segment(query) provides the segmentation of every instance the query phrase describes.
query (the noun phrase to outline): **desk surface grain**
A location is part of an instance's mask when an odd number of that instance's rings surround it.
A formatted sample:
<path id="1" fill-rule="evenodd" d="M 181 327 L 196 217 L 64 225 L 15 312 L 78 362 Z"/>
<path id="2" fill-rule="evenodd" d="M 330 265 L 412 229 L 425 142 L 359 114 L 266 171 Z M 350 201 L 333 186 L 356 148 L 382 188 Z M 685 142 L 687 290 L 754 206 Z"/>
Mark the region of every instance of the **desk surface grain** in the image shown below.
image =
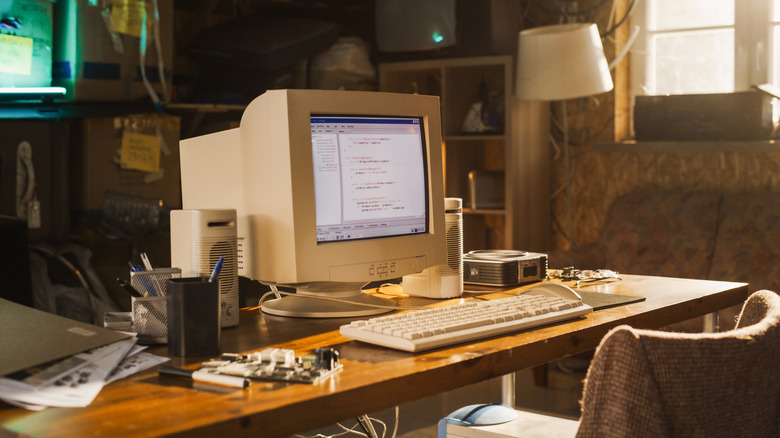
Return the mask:
<path id="1" fill-rule="evenodd" d="M 179 435 L 196 436 L 224 436 L 249 435 L 275 437 L 308 430 L 545 363 L 595 348 L 608 330 L 622 323 L 642 328 L 658 328 L 742 303 L 748 295 L 747 284 L 738 283 L 625 275 L 623 281 L 586 285 L 582 290 L 647 297 L 644 301 L 597 311 L 575 321 L 417 354 L 398 351 L 346 339 L 338 334 L 338 327 L 351 319 L 318 320 L 276 317 L 262 314 L 258 309 L 242 309 L 239 327 L 223 329 L 223 352 L 249 352 L 271 347 L 294 349 L 297 356 L 328 345 L 337 349 L 344 368 L 334 376 L 314 385 L 256 381 L 246 390 L 205 385 L 157 374 L 153 369 L 107 385 L 90 406 L 83 408 L 50 408 L 37 412 L 15 408 L 0 402 L 0 435 L 63 437 L 134 437 Z M 207 358 L 172 358 L 171 365 L 193 367 Z M 154 353 L 168 355 L 163 345 L 149 350 Z M 420 298 L 405 299 L 419 305 Z"/>

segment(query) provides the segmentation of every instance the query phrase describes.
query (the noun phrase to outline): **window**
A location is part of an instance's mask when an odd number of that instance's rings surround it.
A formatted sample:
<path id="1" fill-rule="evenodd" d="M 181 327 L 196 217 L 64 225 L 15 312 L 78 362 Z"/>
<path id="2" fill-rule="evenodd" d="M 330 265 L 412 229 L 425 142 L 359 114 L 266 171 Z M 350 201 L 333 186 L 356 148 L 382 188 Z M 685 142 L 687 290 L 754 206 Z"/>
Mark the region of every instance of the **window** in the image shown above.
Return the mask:
<path id="1" fill-rule="evenodd" d="M 636 95 L 687 94 L 744 91 L 754 85 L 770 83 L 780 87 L 780 0 L 646 0 L 638 4 L 632 22 L 641 29 L 632 51 L 632 92 Z"/>
<path id="2" fill-rule="evenodd" d="M 771 24 L 772 44 L 772 50 L 768 53 L 772 53 L 771 60 L 772 58 L 772 84 L 780 88 L 780 0 L 774 0 L 772 4 L 772 20 Z"/>

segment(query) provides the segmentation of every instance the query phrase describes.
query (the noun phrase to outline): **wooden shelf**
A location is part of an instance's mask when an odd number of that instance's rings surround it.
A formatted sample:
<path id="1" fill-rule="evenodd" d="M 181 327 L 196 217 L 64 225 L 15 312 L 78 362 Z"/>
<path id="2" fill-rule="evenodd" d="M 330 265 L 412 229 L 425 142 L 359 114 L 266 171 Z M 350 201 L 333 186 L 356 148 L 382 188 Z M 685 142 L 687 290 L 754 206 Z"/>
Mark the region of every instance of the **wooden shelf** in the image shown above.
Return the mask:
<path id="1" fill-rule="evenodd" d="M 653 152 L 657 153 L 684 152 L 780 152 L 780 141 L 776 140 L 754 141 L 752 140 L 744 141 L 644 141 L 628 140 L 621 142 L 606 142 L 594 143 L 593 150 L 609 152 Z"/>
<path id="2" fill-rule="evenodd" d="M 506 215 L 506 210 L 502 209 L 477 209 L 463 208 L 463 214 L 474 215 Z"/>
<path id="3" fill-rule="evenodd" d="M 19 102 L 17 103 L 0 103 L 0 119 L 59 119 L 89 117 L 110 117 L 141 113 L 155 113 L 156 109 L 152 103 L 117 102 Z"/>
<path id="4" fill-rule="evenodd" d="M 444 141 L 505 141 L 507 137 L 503 134 L 462 134 L 460 135 L 448 135 L 444 136 Z"/>
<path id="5" fill-rule="evenodd" d="M 542 250 L 547 248 L 550 231 L 549 184 L 550 176 L 549 165 L 547 104 L 520 102 L 512 97 L 514 78 L 514 59 L 510 56 L 488 56 L 484 57 L 443 59 L 379 64 L 379 87 L 381 91 L 428 94 L 440 96 L 444 150 L 445 196 L 462 198 L 464 206 L 471 205 L 469 175 L 471 171 L 504 173 L 504 209 L 464 209 L 464 250 L 489 249 L 511 249 Z M 491 114 L 499 127 L 492 132 L 469 134 L 463 132 L 464 120 L 475 111 L 485 92 L 494 99 L 490 103 L 502 102 Z"/>

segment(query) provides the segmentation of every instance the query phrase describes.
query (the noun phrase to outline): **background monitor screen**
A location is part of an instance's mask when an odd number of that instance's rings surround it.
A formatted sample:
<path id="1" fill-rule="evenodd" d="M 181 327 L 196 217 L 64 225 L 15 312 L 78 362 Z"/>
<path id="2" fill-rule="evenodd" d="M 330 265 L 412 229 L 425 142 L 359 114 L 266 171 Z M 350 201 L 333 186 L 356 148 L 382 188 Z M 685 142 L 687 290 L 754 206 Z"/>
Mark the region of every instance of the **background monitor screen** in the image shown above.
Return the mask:
<path id="1" fill-rule="evenodd" d="M 365 239 L 427 232 L 428 207 L 426 186 L 427 181 L 425 145 L 421 117 L 377 117 L 312 115 L 311 120 L 312 150 L 316 213 L 317 241 L 322 243 L 348 239 Z"/>

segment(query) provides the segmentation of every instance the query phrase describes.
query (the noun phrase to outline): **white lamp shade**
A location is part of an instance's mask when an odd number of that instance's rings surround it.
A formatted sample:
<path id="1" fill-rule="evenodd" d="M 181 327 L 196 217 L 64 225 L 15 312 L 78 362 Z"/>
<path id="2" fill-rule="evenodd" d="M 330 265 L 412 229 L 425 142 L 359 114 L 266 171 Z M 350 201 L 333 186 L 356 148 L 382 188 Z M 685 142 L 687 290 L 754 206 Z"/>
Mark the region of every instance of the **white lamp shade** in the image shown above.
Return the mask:
<path id="1" fill-rule="evenodd" d="M 613 84 L 596 24 L 577 23 L 533 28 L 519 32 L 516 85 L 515 94 L 517 98 L 528 100 L 562 100 L 593 95 L 612 90 Z"/>

